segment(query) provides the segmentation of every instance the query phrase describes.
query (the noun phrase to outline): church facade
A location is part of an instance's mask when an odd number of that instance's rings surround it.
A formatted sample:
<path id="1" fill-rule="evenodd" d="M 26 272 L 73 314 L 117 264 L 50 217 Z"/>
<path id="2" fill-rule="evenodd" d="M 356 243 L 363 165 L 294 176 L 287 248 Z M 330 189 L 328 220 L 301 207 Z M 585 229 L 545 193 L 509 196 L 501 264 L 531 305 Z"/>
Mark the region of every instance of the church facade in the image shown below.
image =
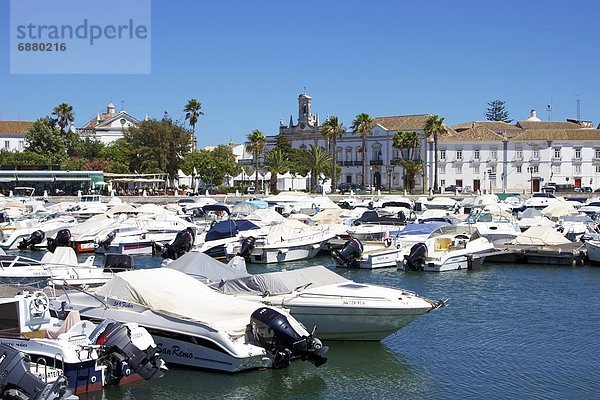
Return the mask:
<path id="1" fill-rule="evenodd" d="M 117 113 L 114 105 L 111 101 L 107 107 L 106 112 L 101 114 L 99 112 L 96 117 L 88 122 L 87 124 L 76 130 L 82 138 L 89 138 L 97 140 L 105 144 L 108 144 L 123 137 L 125 132 L 131 127 L 137 127 L 142 122 L 128 113 L 123 108 Z"/>

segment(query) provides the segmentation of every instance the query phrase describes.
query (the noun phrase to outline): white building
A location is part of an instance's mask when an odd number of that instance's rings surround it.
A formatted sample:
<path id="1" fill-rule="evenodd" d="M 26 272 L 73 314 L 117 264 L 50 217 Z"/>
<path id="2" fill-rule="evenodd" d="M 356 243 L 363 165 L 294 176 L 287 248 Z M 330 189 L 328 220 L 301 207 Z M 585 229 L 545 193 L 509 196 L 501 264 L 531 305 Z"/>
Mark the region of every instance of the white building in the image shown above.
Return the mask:
<path id="1" fill-rule="evenodd" d="M 600 129 L 593 128 L 591 123 L 583 121 L 542 122 L 532 109 L 529 119 L 513 124 L 493 121 L 471 122 L 445 128 L 447 133 L 440 136 L 438 145 L 439 153 L 438 178 L 440 188 L 452 184 L 473 190 L 518 192 L 529 191 L 539 191 L 544 184 L 551 182 L 568 187 L 578 187 L 591 186 L 594 190 L 600 186 Z M 421 140 L 421 148 L 417 157 L 423 161 L 425 168 L 421 176 L 416 176 L 416 188 L 422 187 L 426 190 L 433 186 L 434 174 L 434 156 L 433 143 L 425 138 L 423 126 L 431 114 L 381 117 L 373 118 L 375 125 L 364 150 L 359 136 L 348 132 L 337 140 L 337 160 L 342 169 L 337 183 L 348 182 L 360 184 L 362 180 L 362 158 L 366 156 L 368 165 L 365 178 L 365 185 L 385 188 L 400 189 L 404 187 L 402 167 L 392 167 L 400 152 L 392 147 L 392 138 L 399 131 L 414 131 L 419 133 Z M 290 117 L 290 126 L 285 126 L 280 122 L 279 132 L 287 135 L 295 148 L 308 148 L 311 143 L 327 150 L 327 140 L 319 133 L 318 118 L 312 115 L 311 97 L 303 93 L 298 98 L 298 120 L 295 124 Z M 275 145 L 276 136 L 269 136 L 267 150 Z"/>
<path id="2" fill-rule="evenodd" d="M 0 121 L 0 150 L 9 151 L 23 151 L 25 147 L 25 137 L 27 132 L 33 124 L 33 122 L 27 121 Z"/>
<path id="3" fill-rule="evenodd" d="M 96 117 L 90 121 L 84 126 L 77 130 L 82 138 L 92 138 L 107 144 L 123 137 L 125 132 L 132 126 L 137 127 L 142 122 L 122 109 L 117 113 L 114 105 L 111 101 L 107 107 L 106 113 L 100 114 L 99 112 Z"/>

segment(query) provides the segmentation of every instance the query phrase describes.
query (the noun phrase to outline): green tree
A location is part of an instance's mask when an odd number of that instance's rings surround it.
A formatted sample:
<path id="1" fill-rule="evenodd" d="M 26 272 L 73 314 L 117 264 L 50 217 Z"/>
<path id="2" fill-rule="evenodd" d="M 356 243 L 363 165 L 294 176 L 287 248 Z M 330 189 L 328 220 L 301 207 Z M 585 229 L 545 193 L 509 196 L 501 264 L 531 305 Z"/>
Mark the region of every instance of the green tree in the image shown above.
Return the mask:
<path id="1" fill-rule="evenodd" d="M 255 190 L 257 194 L 259 190 L 258 180 L 259 181 L 258 175 L 259 173 L 259 157 L 261 153 L 264 149 L 266 145 L 266 138 L 263 133 L 259 130 L 253 130 L 253 132 L 247 136 L 248 141 L 247 148 L 251 153 L 252 151 L 255 164 L 256 173 L 255 180 Z"/>
<path id="2" fill-rule="evenodd" d="M 399 150 L 401 156 L 397 163 L 399 165 L 403 168 L 403 179 L 404 187 L 410 189 L 414 188 L 414 177 L 420 171 L 422 164 L 421 159 L 417 159 L 418 151 L 420 144 L 420 138 L 418 133 L 413 131 L 407 132 L 401 132 L 396 133 L 393 138 L 393 147 Z"/>
<path id="3" fill-rule="evenodd" d="M 0 150 L 0 165 L 45 165 L 53 163 L 46 155 L 33 152 L 29 150 L 26 150 L 22 152 L 16 152 L 4 150 Z"/>
<path id="4" fill-rule="evenodd" d="M 65 137 L 60 132 L 57 127 L 49 125 L 48 124 L 46 119 L 37 119 L 26 134 L 25 139 L 26 144 L 25 149 L 33 153 L 44 156 L 53 164 L 60 164 L 67 159 L 67 155 Z"/>
<path id="5" fill-rule="evenodd" d="M 194 149 L 195 147 L 195 127 L 198 121 L 199 116 L 205 115 L 201 110 L 201 103 L 194 98 L 192 98 L 187 103 L 183 110 L 186 114 L 185 115 L 185 120 L 189 121 L 189 125 L 191 126 L 192 130 L 192 134 L 194 137 Z"/>
<path id="6" fill-rule="evenodd" d="M 132 148 L 125 138 L 121 138 L 110 143 L 102 148 L 100 152 L 100 158 L 105 160 L 108 162 L 105 171 L 111 173 L 129 173 L 134 171 L 130 167 L 130 162 L 133 156 Z"/>
<path id="7" fill-rule="evenodd" d="M 330 150 L 330 154 L 332 165 L 331 173 L 332 185 L 332 190 L 334 190 L 337 183 L 336 175 L 337 163 L 337 138 L 342 136 L 345 132 L 345 128 L 342 123 L 340 123 L 337 116 L 329 116 L 324 123 L 321 129 L 321 134 L 327 138 L 329 143 Z"/>
<path id="8" fill-rule="evenodd" d="M 106 147 L 104 143 L 98 140 L 89 138 L 80 139 L 76 142 L 75 146 L 75 156 L 84 158 L 88 159 L 103 158 L 103 152 Z"/>
<path id="9" fill-rule="evenodd" d="M 311 144 L 309 150 L 302 150 L 302 153 L 298 161 L 304 166 L 304 168 L 310 172 L 310 191 L 315 192 L 317 188 L 319 178 L 322 173 L 326 172 L 331 168 L 332 160 L 321 147 Z"/>
<path id="10" fill-rule="evenodd" d="M 501 100 L 493 100 L 487 103 L 488 107 L 485 113 L 486 119 L 489 121 L 500 121 L 508 123 L 512 122 L 512 119 L 509 118 L 509 114 L 505 107 L 505 102 Z"/>
<path id="11" fill-rule="evenodd" d="M 292 149 L 292 145 L 290 140 L 288 136 L 284 133 L 279 133 L 275 138 L 275 148 L 279 149 L 285 154 L 289 154 L 289 153 Z"/>
<path id="12" fill-rule="evenodd" d="M 432 115 L 425 121 L 424 131 L 427 138 L 432 138 L 434 145 L 434 184 L 433 188 L 437 193 L 438 189 L 438 166 L 439 162 L 438 143 L 439 135 L 445 132 L 444 124 L 443 123 L 445 118 L 441 118 L 437 115 Z"/>
<path id="13" fill-rule="evenodd" d="M 231 148 L 226 145 L 220 145 L 211 150 L 197 150 L 190 153 L 185 157 L 182 168 L 183 172 L 188 175 L 192 174 L 195 168 L 197 177 L 206 183 L 216 185 L 221 185 L 226 175 L 235 176 L 240 172 L 240 168 L 236 162 L 236 158 Z"/>
<path id="14" fill-rule="evenodd" d="M 74 122 L 74 118 L 75 114 L 72 107 L 67 103 L 61 103 L 53 109 L 53 115 L 56 115 L 56 121 L 60 128 L 60 132 L 64 135 L 66 131 L 66 127 Z"/>
<path id="15" fill-rule="evenodd" d="M 124 136 L 132 150 L 132 162 L 129 167 L 140 172 L 156 173 L 161 171 L 168 173 L 171 178 L 175 178 L 184 158 L 190 152 L 190 143 L 191 135 L 188 130 L 169 119 L 157 120 L 153 120 L 144 121 L 137 127 L 131 127 L 126 131 Z"/>
<path id="16" fill-rule="evenodd" d="M 353 133 L 359 133 L 362 143 L 361 147 L 362 155 L 362 170 L 361 185 L 364 189 L 365 185 L 365 178 L 367 167 L 367 140 L 368 136 L 372 134 L 373 124 L 374 126 L 373 120 L 367 113 L 362 113 L 357 115 L 350 128 L 351 128 Z"/>
<path id="17" fill-rule="evenodd" d="M 270 191 L 274 194 L 277 190 L 277 174 L 284 174 L 289 171 L 290 167 L 290 161 L 287 154 L 277 147 L 265 154 L 265 169 L 271 173 L 270 184 Z"/>

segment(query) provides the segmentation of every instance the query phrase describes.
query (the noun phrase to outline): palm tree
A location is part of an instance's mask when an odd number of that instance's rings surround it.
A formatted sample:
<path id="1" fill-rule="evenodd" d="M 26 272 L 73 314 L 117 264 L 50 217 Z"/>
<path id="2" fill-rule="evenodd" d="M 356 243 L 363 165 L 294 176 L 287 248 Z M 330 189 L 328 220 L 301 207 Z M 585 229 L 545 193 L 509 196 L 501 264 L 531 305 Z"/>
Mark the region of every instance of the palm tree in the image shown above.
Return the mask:
<path id="1" fill-rule="evenodd" d="M 303 150 L 302 155 L 298 158 L 298 162 L 302 163 L 304 168 L 310 171 L 311 176 L 310 183 L 310 188 L 311 192 L 315 192 L 320 174 L 331 166 L 331 159 L 321 147 L 311 144 L 310 146 L 310 150 Z"/>
<path id="2" fill-rule="evenodd" d="M 259 188 L 258 184 L 259 178 L 258 179 L 259 169 L 259 156 L 262 151 L 266 145 L 266 139 L 263 133 L 259 130 L 253 130 L 252 133 L 247 135 L 248 142 L 247 149 L 253 153 L 255 164 L 255 193 L 259 193 Z"/>
<path id="3" fill-rule="evenodd" d="M 332 162 L 332 171 L 331 175 L 332 179 L 332 190 L 335 190 L 335 186 L 337 182 L 336 176 L 337 160 L 337 137 L 340 136 L 341 137 L 345 132 L 345 128 L 342 123 L 340 123 L 337 116 L 329 116 L 324 123 L 321 129 L 321 134 L 327 138 L 329 142 L 330 146 L 330 154 Z"/>
<path id="4" fill-rule="evenodd" d="M 393 147 L 400 150 L 401 159 L 397 162 L 403 169 L 404 175 L 403 180 L 405 188 L 411 189 L 413 188 L 414 176 L 420 171 L 422 164 L 420 159 L 415 159 L 420 143 L 419 133 L 412 131 L 408 132 L 397 132 L 393 138 Z"/>
<path id="5" fill-rule="evenodd" d="M 264 160 L 266 165 L 265 166 L 266 170 L 271 173 L 270 186 L 270 190 L 273 194 L 277 189 L 277 174 L 283 174 L 289 171 L 290 167 L 290 162 L 287 155 L 280 149 L 276 148 L 266 153 Z"/>
<path id="6" fill-rule="evenodd" d="M 201 103 L 194 98 L 191 98 L 188 102 L 182 111 L 186 112 L 185 116 L 185 120 L 189 120 L 189 123 L 192 128 L 192 132 L 194 137 L 194 150 L 196 147 L 195 126 L 198 121 L 198 117 L 205 114 L 201 111 Z"/>
<path id="7" fill-rule="evenodd" d="M 438 143 L 439 135 L 443 133 L 445 130 L 443 123 L 445 118 L 441 118 L 437 115 L 432 115 L 426 120 L 424 128 L 425 135 L 428 139 L 432 137 L 434 145 L 434 191 L 438 191 L 438 164 L 439 160 L 438 147 Z"/>
<path id="8" fill-rule="evenodd" d="M 365 185 L 365 179 L 367 164 L 367 148 L 366 150 L 367 137 L 372 134 L 373 124 L 373 120 L 367 113 L 362 113 L 357 115 L 350 128 L 351 128 L 353 133 L 359 133 L 362 141 L 362 158 L 363 160 L 362 171 L 361 185 L 364 189 Z"/>
<path id="9" fill-rule="evenodd" d="M 73 107 L 66 103 L 61 103 L 53 109 L 52 115 L 57 115 L 57 122 L 61 130 L 61 134 L 65 135 L 67 125 L 74 123 L 74 114 Z"/>

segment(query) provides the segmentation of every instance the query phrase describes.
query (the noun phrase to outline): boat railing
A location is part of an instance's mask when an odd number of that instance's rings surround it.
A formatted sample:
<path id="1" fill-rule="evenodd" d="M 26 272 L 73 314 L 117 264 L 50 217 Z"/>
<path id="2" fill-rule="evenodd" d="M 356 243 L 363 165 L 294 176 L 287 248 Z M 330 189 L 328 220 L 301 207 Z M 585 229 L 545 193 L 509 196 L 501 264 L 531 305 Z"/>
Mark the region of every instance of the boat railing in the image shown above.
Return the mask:
<path id="1" fill-rule="evenodd" d="M 48 380 L 47 363 L 44 357 L 38 357 L 35 363 L 35 372 L 37 375 L 41 375 L 40 371 L 39 373 L 40 365 L 43 367 L 43 371 L 44 383 L 48 384 Z"/>
<path id="2" fill-rule="evenodd" d="M 283 239 L 283 238 L 276 239 L 273 241 L 269 240 L 269 236 L 266 237 L 266 244 L 270 244 L 282 242 L 291 243 L 289 242 L 296 243 L 305 240 L 309 239 L 313 239 L 317 237 L 324 236 L 330 231 L 331 227 L 325 227 L 327 228 L 317 230 L 317 231 L 306 234 L 301 236 L 297 236 L 290 238 Z"/>

